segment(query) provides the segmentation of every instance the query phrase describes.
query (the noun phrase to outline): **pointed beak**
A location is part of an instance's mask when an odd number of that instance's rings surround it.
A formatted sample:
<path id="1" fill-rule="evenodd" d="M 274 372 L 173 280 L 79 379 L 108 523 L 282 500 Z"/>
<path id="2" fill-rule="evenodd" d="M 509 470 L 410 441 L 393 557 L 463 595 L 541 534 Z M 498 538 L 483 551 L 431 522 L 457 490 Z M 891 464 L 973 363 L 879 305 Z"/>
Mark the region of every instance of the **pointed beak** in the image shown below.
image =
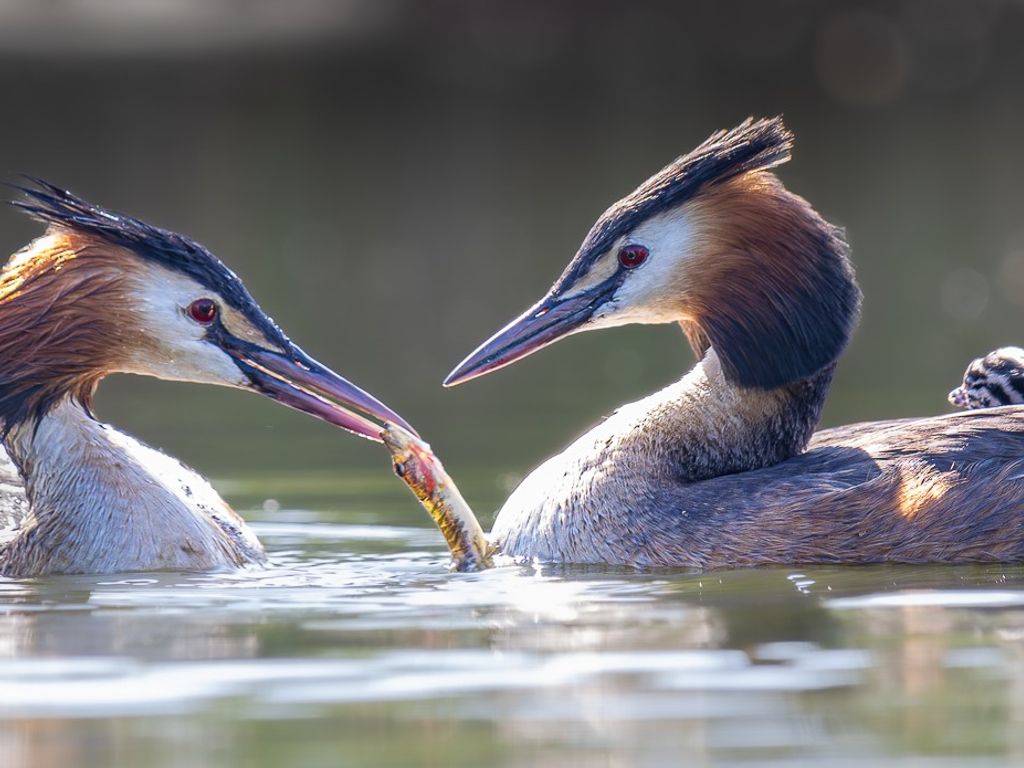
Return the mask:
<path id="1" fill-rule="evenodd" d="M 321 364 L 293 345 L 286 355 L 250 344 L 240 344 L 227 350 L 246 374 L 255 390 L 278 402 L 373 441 L 382 442 L 382 425 L 371 420 L 396 423 L 416 435 L 415 431 L 401 416 L 371 395 Z"/>
<path id="2" fill-rule="evenodd" d="M 962 408 L 966 408 L 969 404 L 967 395 L 963 386 L 951 390 L 948 396 L 949 403 L 956 407 Z"/>
<path id="3" fill-rule="evenodd" d="M 607 302 L 618 286 L 618 281 L 610 279 L 594 287 L 567 297 L 561 297 L 552 292 L 482 344 L 454 369 L 442 383 L 447 387 L 454 386 L 508 365 L 566 336 L 583 329 L 598 308 Z"/>

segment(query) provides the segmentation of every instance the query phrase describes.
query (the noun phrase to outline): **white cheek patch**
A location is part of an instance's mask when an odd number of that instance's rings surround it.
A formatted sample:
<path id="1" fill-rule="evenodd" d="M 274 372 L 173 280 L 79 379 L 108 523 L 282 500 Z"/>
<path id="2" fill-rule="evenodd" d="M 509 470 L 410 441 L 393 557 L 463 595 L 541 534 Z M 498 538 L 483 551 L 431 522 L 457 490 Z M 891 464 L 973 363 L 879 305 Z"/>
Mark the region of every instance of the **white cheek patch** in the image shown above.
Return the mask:
<path id="1" fill-rule="evenodd" d="M 642 265 L 628 272 L 622 284 L 611 299 L 595 313 L 590 324 L 591 328 L 608 327 L 634 323 L 649 324 L 675 322 L 681 319 L 679 297 L 683 293 L 693 266 L 694 226 L 682 210 L 669 210 L 646 221 L 615 244 L 610 253 L 615 254 L 625 245 L 633 243 L 641 244 L 648 249 L 649 255 Z"/>
<path id="2" fill-rule="evenodd" d="M 183 310 L 195 299 L 209 297 L 221 305 L 218 295 L 189 278 L 157 265 L 147 265 L 137 289 L 128 297 L 131 302 L 141 341 L 128 355 L 120 368 L 122 372 L 150 375 L 163 379 L 244 387 L 248 380 L 227 354 L 205 339 L 206 328 L 188 317 Z"/>

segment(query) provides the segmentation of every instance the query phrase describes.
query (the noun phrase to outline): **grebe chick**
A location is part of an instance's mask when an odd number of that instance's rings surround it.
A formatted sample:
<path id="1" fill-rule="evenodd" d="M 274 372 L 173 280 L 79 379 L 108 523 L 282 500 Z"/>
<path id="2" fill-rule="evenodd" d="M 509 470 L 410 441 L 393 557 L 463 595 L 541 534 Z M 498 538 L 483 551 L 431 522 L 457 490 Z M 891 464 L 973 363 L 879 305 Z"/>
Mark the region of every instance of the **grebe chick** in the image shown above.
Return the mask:
<path id="1" fill-rule="evenodd" d="M 256 392 L 369 439 L 380 441 L 380 426 L 362 416 L 405 424 L 392 410 L 303 353 L 260 308 L 237 277 L 201 245 L 182 236 L 100 208 L 47 183 L 36 181 L 14 205 L 49 226 L 44 235 L 10 258 L 0 275 L 0 437 L 9 460 L 0 454 L 0 574 L 20 577 L 47 574 L 155 570 L 205 570 L 263 562 L 265 554 L 255 535 L 204 479 L 177 461 L 96 420 L 90 407 L 99 380 L 114 372 L 142 374 L 165 379 L 223 385 Z"/>
<path id="2" fill-rule="evenodd" d="M 475 351 L 448 376 L 447 386 L 463 382 L 507 365 L 572 333 L 630 323 L 679 323 L 700 361 L 682 380 L 637 402 L 626 405 L 528 475 L 499 511 L 490 538 L 500 554 L 546 561 L 710 568 L 778 563 L 974 562 L 1024 559 L 1024 414 L 1018 409 L 994 409 L 935 418 L 856 425 L 814 433 L 836 364 L 855 327 L 861 298 L 843 239 L 806 201 L 786 189 L 770 169 L 788 160 L 792 138 L 779 119 L 751 121 L 717 134 L 646 181 L 600 216 L 566 269 L 543 298 Z"/>
<path id="3" fill-rule="evenodd" d="M 1024 404 L 1024 349 L 1017 347 L 1002 347 L 991 352 L 983 358 L 978 358 L 971 362 L 964 375 L 962 384 L 949 393 L 948 399 L 951 404 L 959 408 L 976 409 L 1005 405 L 1013 405 Z"/>

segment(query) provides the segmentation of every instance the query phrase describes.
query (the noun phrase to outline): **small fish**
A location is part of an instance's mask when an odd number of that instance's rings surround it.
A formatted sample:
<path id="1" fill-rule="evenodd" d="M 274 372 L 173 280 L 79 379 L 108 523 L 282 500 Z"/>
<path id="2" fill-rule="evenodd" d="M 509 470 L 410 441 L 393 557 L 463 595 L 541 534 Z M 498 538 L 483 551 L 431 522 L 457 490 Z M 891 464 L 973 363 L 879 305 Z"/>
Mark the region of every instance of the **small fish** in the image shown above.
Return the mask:
<path id="1" fill-rule="evenodd" d="M 444 536 L 452 555 L 452 570 L 460 572 L 475 571 L 493 567 L 493 547 L 487 539 L 476 517 L 428 444 L 396 424 L 387 423 L 381 435 L 386 446 L 391 451 L 394 471 L 404 481 L 431 516 Z"/>

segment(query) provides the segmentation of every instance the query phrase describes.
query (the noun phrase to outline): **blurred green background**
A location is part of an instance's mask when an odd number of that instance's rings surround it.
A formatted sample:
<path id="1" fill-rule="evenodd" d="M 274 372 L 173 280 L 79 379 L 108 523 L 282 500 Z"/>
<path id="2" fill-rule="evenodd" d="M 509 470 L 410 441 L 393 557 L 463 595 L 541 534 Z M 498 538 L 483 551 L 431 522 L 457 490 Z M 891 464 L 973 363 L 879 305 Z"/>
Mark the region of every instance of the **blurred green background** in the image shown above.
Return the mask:
<path id="1" fill-rule="evenodd" d="M 466 353 L 544 292 L 604 207 L 711 132 L 752 115 L 783 114 L 797 137 L 794 160 L 780 176 L 832 221 L 846 227 L 865 298 L 861 328 L 840 367 L 824 423 L 945 412 L 945 397 L 971 358 L 999 345 L 1024 342 L 1024 197 L 1019 186 L 1024 164 L 1024 4 L 927 0 L 892 2 L 719 0 L 704 2 L 480 2 L 476 0 L 206 1 L 3 0 L 0 4 L 0 175 L 38 174 L 90 199 L 200 239 L 240 274 L 264 307 L 303 348 L 388 402 L 421 429 L 454 474 L 486 468 L 493 481 L 478 498 L 495 505 L 513 480 L 611 409 L 677 378 L 693 361 L 677 328 L 629 328 L 575 337 L 501 372 L 448 392 L 439 382 Z M 211 388 L 115 376 L 100 389 L 99 414 L 218 478 L 283 471 L 330 473 L 387 466 L 382 450 L 255 397 Z M 40 229 L 11 210 L 2 216 L 0 246 L 13 253 Z"/>

